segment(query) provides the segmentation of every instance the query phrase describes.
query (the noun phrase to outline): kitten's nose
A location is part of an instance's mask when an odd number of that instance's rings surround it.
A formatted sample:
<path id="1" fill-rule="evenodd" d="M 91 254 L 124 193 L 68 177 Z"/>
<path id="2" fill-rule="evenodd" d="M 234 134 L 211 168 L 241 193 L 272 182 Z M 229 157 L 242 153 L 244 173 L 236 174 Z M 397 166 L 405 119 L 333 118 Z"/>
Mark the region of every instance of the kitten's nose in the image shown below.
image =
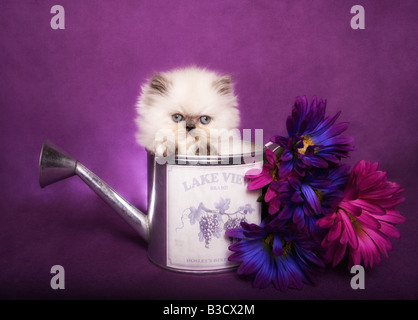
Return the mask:
<path id="1" fill-rule="evenodd" d="M 195 129 L 195 126 L 186 126 L 187 133 L 188 132 L 192 130 Z"/>

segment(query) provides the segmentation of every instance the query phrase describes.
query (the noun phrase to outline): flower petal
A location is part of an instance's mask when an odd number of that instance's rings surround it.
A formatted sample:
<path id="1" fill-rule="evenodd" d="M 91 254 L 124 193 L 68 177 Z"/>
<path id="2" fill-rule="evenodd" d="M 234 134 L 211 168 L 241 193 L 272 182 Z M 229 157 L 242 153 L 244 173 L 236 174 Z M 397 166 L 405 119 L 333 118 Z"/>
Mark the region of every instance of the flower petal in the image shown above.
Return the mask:
<path id="1" fill-rule="evenodd" d="M 250 190 L 255 190 L 260 189 L 267 185 L 273 181 L 273 179 L 271 176 L 265 175 L 261 175 L 253 180 L 247 185 L 247 189 Z"/>
<path id="2" fill-rule="evenodd" d="M 350 246 L 351 247 L 355 249 L 356 247 L 357 249 L 358 243 L 357 236 L 352 223 L 349 218 L 345 212 L 340 212 L 340 215 L 344 223 L 343 230 L 342 234 L 347 236 L 347 240 Z"/>
<path id="3" fill-rule="evenodd" d="M 267 160 L 269 164 L 274 165 L 276 162 L 276 156 L 271 150 L 267 149 L 265 152 L 265 155 Z"/>
<path id="4" fill-rule="evenodd" d="M 259 177 L 261 174 L 262 176 L 263 170 L 257 168 L 253 168 L 251 169 L 250 169 L 246 172 L 245 177 L 248 178 L 252 179 L 255 178 Z"/>

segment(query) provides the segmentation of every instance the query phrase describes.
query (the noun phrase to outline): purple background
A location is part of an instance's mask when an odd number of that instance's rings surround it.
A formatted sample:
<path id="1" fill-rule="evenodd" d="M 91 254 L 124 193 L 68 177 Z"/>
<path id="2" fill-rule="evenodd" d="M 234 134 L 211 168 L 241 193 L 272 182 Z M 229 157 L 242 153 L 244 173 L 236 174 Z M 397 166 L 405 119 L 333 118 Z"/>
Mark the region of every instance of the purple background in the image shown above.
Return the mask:
<path id="1" fill-rule="evenodd" d="M 223 299 L 374 299 L 379 298 L 414 299 L 418 298 L 417 245 L 417 104 L 418 1 L 408 1 L 132 1 L 11 1 L 0 0 L 0 108 L 1 191 L 0 197 L 0 299 L 36 298 Z M 296 96 L 307 95 L 309 99 L 314 95 L 328 100 L 328 115 L 342 110 L 340 121 L 352 122 L 347 133 L 354 136 L 357 149 L 345 163 L 353 164 L 361 159 L 378 161 L 391 180 L 403 185 L 407 199 L 399 208 L 408 221 L 398 226 L 402 237 L 393 241 L 394 249 L 380 266 L 366 272 L 366 290 L 352 290 L 350 286 L 351 275 L 345 266 L 328 270 L 319 276 L 316 286 L 307 285 L 301 290 L 278 291 L 273 288 L 256 289 L 233 273 L 213 275 L 186 275 L 163 270 L 148 261 L 146 254 L 146 243 L 78 178 L 73 178 L 43 189 L 38 186 L 38 158 L 43 139 L 48 138 L 77 158 L 138 208 L 146 209 L 146 153 L 135 141 L 134 108 L 140 85 L 154 72 L 193 64 L 234 75 L 242 115 L 242 128 L 264 128 L 264 138 L 285 133 L 285 122 Z M 350 8 L 356 4 L 364 5 L 366 15 L 366 30 L 352 30 Z M 50 289 L 51 267 L 58 264 L 65 268 L 66 290 Z M 65 30 L 51 30 L 51 6 L 59 4 L 65 8 Z"/>

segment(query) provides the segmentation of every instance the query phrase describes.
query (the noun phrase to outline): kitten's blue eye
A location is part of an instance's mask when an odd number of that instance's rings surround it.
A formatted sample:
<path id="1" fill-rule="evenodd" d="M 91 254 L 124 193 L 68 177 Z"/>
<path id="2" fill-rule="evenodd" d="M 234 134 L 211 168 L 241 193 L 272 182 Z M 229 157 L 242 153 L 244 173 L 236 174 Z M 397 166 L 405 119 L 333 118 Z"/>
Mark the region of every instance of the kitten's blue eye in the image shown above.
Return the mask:
<path id="1" fill-rule="evenodd" d="M 208 116 L 204 116 L 200 117 L 200 122 L 203 124 L 209 124 L 211 122 L 211 118 Z"/>
<path id="2" fill-rule="evenodd" d="M 183 116 L 180 114 L 176 114 L 172 115 L 172 119 L 175 123 L 176 121 L 177 123 L 182 121 L 183 120 Z"/>

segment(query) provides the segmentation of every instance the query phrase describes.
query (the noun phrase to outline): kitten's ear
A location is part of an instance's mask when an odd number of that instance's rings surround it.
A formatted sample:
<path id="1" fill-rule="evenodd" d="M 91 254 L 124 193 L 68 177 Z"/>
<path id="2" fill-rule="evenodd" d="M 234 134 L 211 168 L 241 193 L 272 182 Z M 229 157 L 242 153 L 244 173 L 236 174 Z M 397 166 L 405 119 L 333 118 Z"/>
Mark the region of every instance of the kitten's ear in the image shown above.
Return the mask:
<path id="1" fill-rule="evenodd" d="M 151 90 L 158 94 L 159 94 L 163 95 L 167 93 L 170 84 L 169 81 L 161 74 L 155 74 L 152 78 L 150 82 L 150 86 Z"/>
<path id="2" fill-rule="evenodd" d="M 234 94 L 233 93 L 232 77 L 229 75 L 224 75 L 226 76 L 221 76 L 216 80 L 214 82 L 214 86 L 218 93 L 222 95 Z"/>

